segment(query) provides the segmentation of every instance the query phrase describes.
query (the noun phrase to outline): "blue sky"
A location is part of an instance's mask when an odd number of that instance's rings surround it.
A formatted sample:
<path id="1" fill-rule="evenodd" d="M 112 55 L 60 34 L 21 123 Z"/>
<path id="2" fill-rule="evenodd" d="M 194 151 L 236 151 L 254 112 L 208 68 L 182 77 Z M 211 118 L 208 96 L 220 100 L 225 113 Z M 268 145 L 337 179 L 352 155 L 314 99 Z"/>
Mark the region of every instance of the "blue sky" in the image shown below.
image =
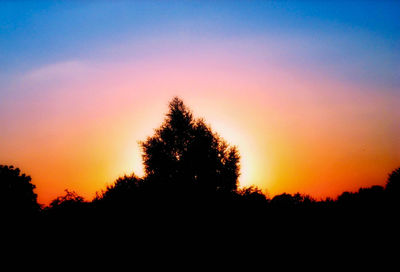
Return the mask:
<path id="1" fill-rule="evenodd" d="M 0 70 L 2 74 L 16 73 L 34 68 L 36 66 L 73 58 L 108 58 L 103 49 L 127 41 L 137 41 L 154 36 L 169 35 L 174 39 L 183 39 L 187 41 L 199 39 L 242 39 L 258 37 L 273 37 L 277 39 L 293 39 L 301 40 L 302 44 L 293 44 L 286 49 L 289 55 L 295 52 L 294 60 L 307 66 L 313 64 L 331 67 L 332 71 L 344 77 L 372 81 L 388 86 L 397 87 L 400 82 L 399 76 L 400 50 L 400 3 L 396 1 L 174 1 L 166 3 L 161 1 L 116 1 L 110 4 L 106 1 L 1 1 L 0 20 Z"/>

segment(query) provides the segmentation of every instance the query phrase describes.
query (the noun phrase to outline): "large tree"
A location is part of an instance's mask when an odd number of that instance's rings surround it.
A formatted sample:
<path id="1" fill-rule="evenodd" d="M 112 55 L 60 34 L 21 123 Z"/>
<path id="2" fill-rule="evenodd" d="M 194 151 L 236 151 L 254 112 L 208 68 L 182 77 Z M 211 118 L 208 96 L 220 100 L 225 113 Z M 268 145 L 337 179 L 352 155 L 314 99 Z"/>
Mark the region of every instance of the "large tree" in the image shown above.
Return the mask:
<path id="1" fill-rule="evenodd" d="M 186 107 L 181 99 L 176 97 L 169 103 L 169 111 L 166 115 L 164 122 L 155 132 L 153 136 L 147 138 L 141 145 L 143 152 L 143 158 L 147 179 L 163 184 L 167 187 L 180 188 L 194 188 L 197 190 L 205 192 L 233 192 L 237 190 L 238 179 L 239 175 L 239 163 L 240 157 L 237 148 L 230 146 L 220 137 L 201 119 L 194 118 L 190 110 Z"/>

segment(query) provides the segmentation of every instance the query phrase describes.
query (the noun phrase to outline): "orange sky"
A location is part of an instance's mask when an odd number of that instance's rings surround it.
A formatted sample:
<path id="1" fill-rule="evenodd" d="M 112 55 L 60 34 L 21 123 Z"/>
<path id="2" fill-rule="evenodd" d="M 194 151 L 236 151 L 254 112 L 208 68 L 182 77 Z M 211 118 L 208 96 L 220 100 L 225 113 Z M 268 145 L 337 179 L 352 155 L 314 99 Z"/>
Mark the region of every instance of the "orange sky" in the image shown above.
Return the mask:
<path id="1" fill-rule="evenodd" d="M 398 95 L 383 91 L 377 92 L 367 86 L 356 86 L 315 73 L 307 74 L 298 69 L 274 65 L 261 67 L 257 61 L 249 61 L 240 57 L 224 58 L 223 54 L 215 58 L 202 59 L 196 56 L 179 59 L 169 56 L 153 59 L 147 59 L 140 63 L 133 60 L 121 62 L 93 63 L 81 61 L 70 61 L 51 65 L 26 73 L 16 80 L 17 88 L 27 89 L 28 96 L 25 100 L 10 100 L 8 112 L 17 122 L 10 123 L 2 137 L 3 145 L 0 159 L 4 163 L 16 165 L 32 176 L 41 203 L 47 203 L 67 189 L 74 190 L 88 199 L 123 174 L 135 173 L 142 175 L 141 157 L 138 141 L 143 140 L 162 122 L 170 99 L 175 95 L 179 95 L 198 117 L 204 117 L 214 130 L 229 142 L 238 146 L 242 157 L 241 186 L 257 185 L 271 196 L 285 192 L 293 193 L 298 192 L 310 194 L 315 197 L 335 196 L 345 190 L 355 190 L 362 186 L 384 183 L 387 173 L 399 165 L 400 156 Z"/>

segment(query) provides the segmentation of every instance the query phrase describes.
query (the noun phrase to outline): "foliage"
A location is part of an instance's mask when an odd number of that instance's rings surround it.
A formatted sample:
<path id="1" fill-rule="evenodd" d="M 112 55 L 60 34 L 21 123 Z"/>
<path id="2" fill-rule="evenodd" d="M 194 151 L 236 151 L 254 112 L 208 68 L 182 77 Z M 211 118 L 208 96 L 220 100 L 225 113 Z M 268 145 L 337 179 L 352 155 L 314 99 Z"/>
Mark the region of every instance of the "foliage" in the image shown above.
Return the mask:
<path id="1" fill-rule="evenodd" d="M 46 209 L 44 210 L 45 214 L 53 218 L 68 219 L 73 217 L 77 219 L 82 219 L 87 213 L 90 203 L 85 201 L 83 197 L 77 194 L 76 192 L 65 189 L 65 194 L 54 199 Z"/>
<path id="2" fill-rule="evenodd" d="M 238 178 L 240 174 L 240 156 L 235 146 L 230 146 L 201 119 L 194 118 L 192 113 L 179 98 L 174 98 L 169 105 L 169 110 L 162 125 L 153 134 L 140 144 L 143 152 L 143 161 L 145 168 L 145 176 L 140 178 L 133 174 L 119 178 L 96 196 L 91 202 L 87 202 L 84 198 L 73 191 L 66 190 L 65 195 L 57 197 L 42 211 L 45 216 L 53 217 L 82 219 L 92 215 L 104 215 L 105 210 L 120 218 L 128 218 L 137 221 L 144 218 L 137 215 L 141 213 L 171 221 L 171 214 L 179 210 L 185 213 L 177 213 L 181 221 L 184 216 L 203 214 L 214 214 L 214 218 L 222 218 L 222 214 L 229 214 L 239 218 L 268 218 L 273 215 L 290 214 L 286 211 L 294 211 L 303 218 L 310 211 L 311 219 L 316 213 L 325 215 L 336 213 L 342 215 L 348 210 L 353 217 L 353 211 L 368 215 L 373 211 L 375 215 L 381 215 L 385 211 L 391 211 L 387 214 L 398 213 L 399 205 L 400 167 L 390 173 L 385 187 L 376 185 L 368 188 L 361 188 L 356 192 L 344 192 L 335 199 L 316 200 L 309 196 L 298 193 L 294 194 L 283 193 L 270 199 L 257 187 L 238 188 Z M 0 208 L 3 213 L 22 215 L 27 213 L 32 214 L 41 210 L 30 177 L 22 174 L 18 168 L 0 165 Z M 75 222 L 82 220 L 69 220 Z"/>
<path id="3" fill-rule="evenodd" d="M 245 201 L 258 203 L 267 202 L 267 198 L 265 194 L 259 188 L 255 186 L 249 186 L 251 187 L 246 187 L 238 190 L 238 195 L 241 197 L 239 198 Z"/>
<path id="4" fill-rule="evenodd" d="M 142 180 L 133 174 L 131 175 L 118 178 L 112 185 L 107 186 L 106 190 L 102 192 L 97 194 L 95 200 L 100 201 L 121 201 L 132 198 L 136 194 L 137 194 L 142 182 Z"/>
<path id="5" fill-rule="evenodd" d="M 65 193 L 65 195 L 61 196 L 58 197 L 51 202 L 49 206 L 52 209 L 57 209 L 61 208 L 72 207 L 78 205 L 79 205 L 85 202 L 83 197 L 79 196 L 76 192 L 67 190 L 66 188 Z"/>
<path id="6" fill-rule="evenodd" d="M 386 189 L 387 191 L 395 194 L 399 194 L 400 192 L 400 167 L 390 173 L 386 184 Z"/>
<path id="7" fill-rule="evenodd" d="M 156 130 L 154 135 L 146 139 L 141 145 L 143 152 L 143 158 L 147 179 L 153 182 L 163 183 L 170 187 L 183 189 L 184 188 L 200 190 L 204 192 L 232 192 L 236 191 L 240 168 L 239 163 L 240 157 L 236 147 L 231 147 L 220 137 L 201 119 L 195 119 L 190 111 L 179 98 L 174 98 L 169 105 L 169 111 L 161 127 Z"/>
<path id="8" fill-rule="evenodd" d="M 40 210 L 40 206 L 37 202 L 37 194 L 33 193 L 36 186 L 31 183 L 31 177 L 21 173 L 20 169 L 5 165 L 0 165 L 0 208 L 3 212 L 13 214 L 31 214 Z"/>
<path id="9" fill-rule="evenodd" d="M 315 203 L 314 199 L 307 195 L 303 195 L 299 193 L 297 193 L 293 195 L 285 193 L 284 193 L 274 197 L 270 202 L 271 206 L 277 208 L 291 208 L 304 207 L 308 207 Z"/>

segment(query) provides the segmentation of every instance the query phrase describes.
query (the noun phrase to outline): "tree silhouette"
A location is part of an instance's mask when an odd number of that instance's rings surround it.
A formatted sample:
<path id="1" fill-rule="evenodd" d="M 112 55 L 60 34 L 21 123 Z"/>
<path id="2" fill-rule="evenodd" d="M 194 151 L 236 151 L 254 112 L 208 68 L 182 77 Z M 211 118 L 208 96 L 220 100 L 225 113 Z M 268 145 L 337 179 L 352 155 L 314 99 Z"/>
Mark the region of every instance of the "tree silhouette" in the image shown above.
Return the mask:
<path id="1" fill-rule="evenodd" d="M 361 188 L 356 192 L 344 192 L 335 200 L 328 198 L 319 202 L 309 196 L 298 193 L 292 195 L 285 193 L 269 198 L 257 187 L 238 188 L 239 166 L 240 157 L 236 147 L 230 146 L 201 119 L 196 119 L 180 98 L 175 97 L 169 104 L 169 109 L 164 121 L 154 134 L 141 143 L 145 173 L 145 177 L 138 177 L 134 174 L 118 178 L 114 184 L 108 186 L 89 202 L 74 192 L 66 190 L 65 195 L 57 197 L 43 210 L 37 202 L 37 196 L 34 192 L 35 186 L 31 182 L 31 178 L 12 166 L 0 165 L 0 214 L 5 215 L 15 215 L 24 218 L 32 218 L 27 216 L 41 212 L 38 218 L 65 219 L 73 224 L 81 222 L 86 219 L 115 222 L 110 219 L 124 219 L 120 222 L 131 222 L 136 223 L 150 222 L 155 225 L 165 222 L 175 222 L 179 225 L 185 225 L 191 217 L 197 224 L 210 225 L 218 220 L 231 219 L 235 222 L 252 220 L 256 222 L 268 221 L 299 222 L 318 220 L 323 217 L 343 222 L 350 220 L 367 219 L 359 222 L 370 222 L 393 218 L 393 214 L 397 214 L 399 209 L 400 167 L 390 173 L 385 187 L 377 185 L 366 188 Z"/>
<path id="2" fill-rule="evenodd" d="M 231 147 L 221 138 L 215 133 L 211 129 L 202 119 L 195 119 L 190 110 L 186 107 L 181 99 L 176 97 L 169 103 L 169 110 L 163 123 L 160 128 L 156 129 L 155 134 L 144 141 L 141 144 L 146 175 L 148 180 L 161 184 L 165 187 L 176 189 L 177 188 L 190 190 L 194 188 L 198 191 L 207 192 L 220 192 L 227 193 L 236 192 L 239 173 L 239 163 L 240 157 L 236 147 Z"/>
<path id="3" fill-rule="evenodd" d="M 33 214 L 39 211 L 40 206 L 37 202 L 37 195 L 33 192 L 36 186 L 31 183 L 31 177 L 21 173 L 20 169 L 5 165 L 0 165 L 0 208 L 2 212 L 8 215 L 16 215 L 14 216 L 22 215 Z"/>
<path id="4" fill-rule="evenodd" d="M 400 189 L 400 167 L 390 173 L 388 178 L 386 186 L 386 190 L 389 192 L 395 193 L 399 193 Z"/>

